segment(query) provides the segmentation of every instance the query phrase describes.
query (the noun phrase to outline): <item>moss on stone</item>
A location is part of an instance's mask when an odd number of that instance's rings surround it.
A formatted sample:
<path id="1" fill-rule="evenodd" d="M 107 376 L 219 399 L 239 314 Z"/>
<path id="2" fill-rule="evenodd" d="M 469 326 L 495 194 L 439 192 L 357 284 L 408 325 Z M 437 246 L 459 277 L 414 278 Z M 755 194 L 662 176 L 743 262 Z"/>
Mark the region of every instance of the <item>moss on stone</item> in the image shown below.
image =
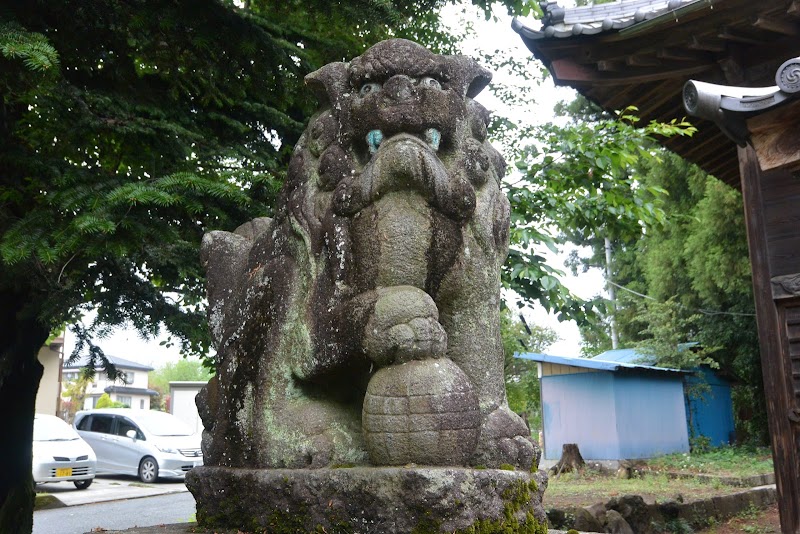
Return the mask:
<path id="1" fill-rule="evenodd" d="M 500 463 L 499 469 L 509 471 L 515 471 L 516 469 L 514 465 L 506 463 L 502 463 L 501 465 Z"/>
<path id="2" fill-rule="evenodd" d="M 503 512 L 503 518 L 494 520 L 488 519 L 479 520 L 469 527 L 457 531 L 458 534 L 547 534 L 547 524 L 538 521 L 531 511 L 526 511 L 525 520 L 521 525 L 517 515 L 520 511 L 529 504 L 532 497 L 531 492 L 537 487 L 536 482 L 532 480 L 527 483 L 523 480 L 517 480 L 503 492 L 502 497 L 505 502 Z"/>
<path id="3" fill-rule="evenodd" d="M 413 528 L 410 534 L 439 534 L 441 527 L 441 521 L 431 518 L 431 511 L 427 511 L 420 520 L 418 524 Z"/>

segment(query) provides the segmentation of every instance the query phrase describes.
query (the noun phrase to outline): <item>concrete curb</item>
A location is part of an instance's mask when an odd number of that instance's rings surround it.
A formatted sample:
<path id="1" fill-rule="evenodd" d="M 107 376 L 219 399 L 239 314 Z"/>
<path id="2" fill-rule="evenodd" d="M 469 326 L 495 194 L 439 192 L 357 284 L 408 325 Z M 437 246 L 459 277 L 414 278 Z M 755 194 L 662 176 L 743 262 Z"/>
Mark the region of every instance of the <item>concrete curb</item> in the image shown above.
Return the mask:
<path id="1" fill-rule="evenodd" d="M 109 478 L 104 476 L 95 478 L 94 482 L 89 488 L 82 490 L 77 490 L 65 483 L 45 484 L 37 487 L 37 492 L 45 494 L 47 498 L 59 502 L 51 504 L 47 508 L 77 506 L 81 505 L 149 497 L 184 492 L 188 491 L 182 480 L 170 481 L 169 479 L 152 484 L 143 484 L 132 478 Z"/>
<path id="2" fill-rule="evenodd" d="M 771 473 L 744 477 L 719 476 L 713 475 L 685 473 L 667 472 L 666 476 L 671 479 L 695 479 L 702 482 L 711 483 L 717 482 L 729 486 L 750 488 L 770 485 L 776 483 L 775 474 Z"/>

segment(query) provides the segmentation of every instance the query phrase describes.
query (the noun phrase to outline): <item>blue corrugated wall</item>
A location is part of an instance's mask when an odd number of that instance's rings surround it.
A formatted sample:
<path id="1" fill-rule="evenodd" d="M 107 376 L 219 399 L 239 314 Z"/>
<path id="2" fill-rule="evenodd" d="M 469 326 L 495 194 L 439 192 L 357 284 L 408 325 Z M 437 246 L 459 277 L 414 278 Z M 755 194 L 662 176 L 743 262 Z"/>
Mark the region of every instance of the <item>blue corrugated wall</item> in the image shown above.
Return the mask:
<path id="1" fill-rule="evenodd" d="M 577 443 L 585 460 L 601 460 L 651 457 L 659 454 L 688 451 L 688 435 L 681 377 L 662 378 L 651 375 L 634 375 L 604 372 L 548 376 L 542 377 L 543 419 L 545 445 L 544 458 L 560 459 L 563 443 Z"/>
<path id="2" fill-rule="evenodd" d="M 620 458 L 629 459 L 649 458 L 665 454 L 689 452 L 689 448 L 682 380 L 680 376 L 629 375 L 617 373 L 614 378 L 618 429 L 620 444 Z"/>
<path id="3" fill-rule="evenodd" d="M 734 420 L 733 415 L 730 383 L 720 378 L 711 370 L 705 367 L 698 370 L 702 377 L 690 376 L 686 378 L 687 385 L 697 384 L 701 380 L 707 381 L 711 389 L 710 393 L 705 393 L 700 401 L 693 399 L 690 403 L 687 397 L 687 422 L 691 425 L 694 436 L 705 436 L 709 438 L 711 446 L 723 446 L 731 443 L 734 431 Z M 688 410 L 692 409 L 691 418 Z"/>
<path id="4" fill-rule="evenodd" d="M 613 390 L 613 374 L 605 372 L 549 376 L 542 377 L 543 420 L 545 447 L 544 456 L 548 459 L 560 459 L 563 443 L 577 443 L 584 459 L 613 459 L 619 457 L 619 442 L 616 430 L 615 400 Z"/>

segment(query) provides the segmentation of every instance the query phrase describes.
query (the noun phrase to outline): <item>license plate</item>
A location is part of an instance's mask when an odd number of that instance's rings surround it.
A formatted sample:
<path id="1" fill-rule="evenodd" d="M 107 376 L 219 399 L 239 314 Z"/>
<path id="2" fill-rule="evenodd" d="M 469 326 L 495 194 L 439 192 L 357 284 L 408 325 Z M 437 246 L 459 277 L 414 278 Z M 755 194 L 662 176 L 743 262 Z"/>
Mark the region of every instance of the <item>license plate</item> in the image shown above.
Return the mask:
<path id="1" fill-rule="evenodd" d="M 72 476 L 72 468 L 56 468 L 56 477 L 67 477 Z"/>

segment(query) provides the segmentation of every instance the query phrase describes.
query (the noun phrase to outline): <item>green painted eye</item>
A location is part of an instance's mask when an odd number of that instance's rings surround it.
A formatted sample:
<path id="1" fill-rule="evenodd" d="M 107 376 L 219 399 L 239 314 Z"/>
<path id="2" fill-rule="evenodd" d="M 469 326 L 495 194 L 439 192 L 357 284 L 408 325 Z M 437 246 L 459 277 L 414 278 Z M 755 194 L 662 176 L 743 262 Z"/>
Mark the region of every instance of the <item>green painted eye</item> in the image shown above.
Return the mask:
<path id="1" fill-rule="evenodd" d="M 440 89 L 441 85 L 439 81 L 432 77 L 424 77 L 420 79 L 419 83 L 424 86 Z"/>
<path id="2" fill-rule="evenodd" d="M 359 95 L 363 97 L 369 94 L 379 91 L 382 87 L 380 83 L 374 82 L 368 82 L 361 86 L 359 91 Z"/>

